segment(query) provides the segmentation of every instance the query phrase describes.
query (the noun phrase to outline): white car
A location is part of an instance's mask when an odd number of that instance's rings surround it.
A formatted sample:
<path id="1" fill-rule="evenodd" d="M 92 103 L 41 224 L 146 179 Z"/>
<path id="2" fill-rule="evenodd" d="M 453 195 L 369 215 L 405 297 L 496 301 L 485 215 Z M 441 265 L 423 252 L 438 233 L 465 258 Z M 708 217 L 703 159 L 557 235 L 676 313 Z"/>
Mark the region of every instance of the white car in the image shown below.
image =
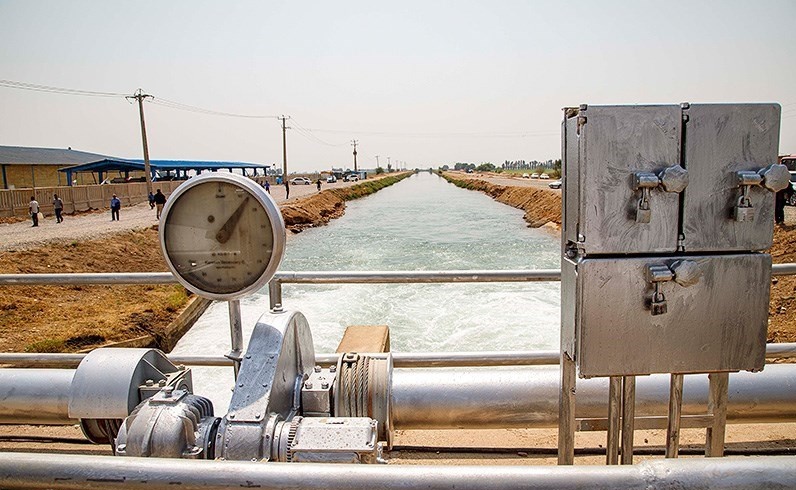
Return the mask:
<path id="1" fill-rule="evenodd" d="M 546 180 L 551 178 L 550 177 L 548 174 L 544 173 L 540 175 L 540 179 Z"/>
<path id="2" fill-rule="evenodd" d="M 333 175 L 331 175 L 326 178 L 326 182 L 329 183 L 335 183 L 337 182 L 337 178 Z"/>
<path id="3" fill-rule="evenodd" d="M 532 173 L 530 177 L 530 178 L 535 179 L 537 179 L 541 176 L 537 173 Z"/>
<path id="4" fill-rule="evenodd" d="M 562 181 L 560 180 L 555 180 L 547 184 L 552 189 L 560 189 L 562 185 Z"/>
<path id="5" fill-rule="evenodd" d="M 290 180 L 291 185 L 311 185 L 311 181 L 308 178 L 304 177 L 297 177 Z"/>
<path id="6" fill-rule="evenodd" d="M 522 178 L 526 179 L 530 178 L 530 175 L 527 173 L 523 173 L 522 176 Z"/>
<path id="7" fill-rule="evenodd" d="M 346 176 L 345 176 L 344 180 L 347 181 L 353 182 L 359 180 L 359 176 L 356 174 L 350 174 Z"/>

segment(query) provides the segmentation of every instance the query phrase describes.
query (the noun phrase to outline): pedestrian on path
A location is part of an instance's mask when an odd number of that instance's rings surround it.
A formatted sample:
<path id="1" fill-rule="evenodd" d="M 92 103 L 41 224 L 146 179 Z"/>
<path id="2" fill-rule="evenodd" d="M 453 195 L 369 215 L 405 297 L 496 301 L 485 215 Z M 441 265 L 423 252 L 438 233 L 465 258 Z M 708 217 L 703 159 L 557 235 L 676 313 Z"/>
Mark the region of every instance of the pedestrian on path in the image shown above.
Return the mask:
<path id="1" fill-rule="evenodd" d="M 39 216 L 38 215 L 40 211 L 40 207 L 34 196 L 31 196 L 29 207 L 29 212 L 33 222 L 32 227 L 39 227 L 38 220 Z"/>
<path id="2" fill-rule="evenodd" d="M 264 185 L 266 192 L 270 194 L 270 185 L 268 181 L 269 180 L 265 180 Z"/>
<path id="3" fill-rule="evenodd" d="M 155 205 L 155 201 L 154 194 L 150 191 L 149 190 L 148 196 L 148 200 L 150 207 L 150 209 L 154 209 Z"/>
<path id="4" fill-rule="evenodd" d="M 121 205 L 121 201 L 118 199 L 116 194 L 113 194 L 110 204 L 111 211 L 112 217 L 112 221 L 119 221 L 119 213 Z"/>
<path id="5" fill-rule="evenodd" d="M 320 178 L 319 178 L 316 183 L 318 192 L 322 191 L 321 190 L 322 182 Z"/>
<path id="6" fill-rule="evenodd" d="M 156 218 L 159 220 L 164 206 L 166 202 L 166 196 L 162 193 L 160 189 L 157 189 L 156 193 L 154 196 L 154 200 L 156 207 Z"/>
<path id="7" fill-rule="evenodd" d="M 288 200 L 289 198 L 290 188 L 289 183 L 286 179 L 284 182 L 284 184 L 286 191 L 286 195 L 285 199 Z"/>
<path id="8" fill-rule="evenodd" d="M 63 210 L 63 202 L 61 198 L 56 194 L 54 194 L 53 202 L 53 206 L 56 218 L 56 222 L 59 223 L 63 222 L 62 214 Z"/>

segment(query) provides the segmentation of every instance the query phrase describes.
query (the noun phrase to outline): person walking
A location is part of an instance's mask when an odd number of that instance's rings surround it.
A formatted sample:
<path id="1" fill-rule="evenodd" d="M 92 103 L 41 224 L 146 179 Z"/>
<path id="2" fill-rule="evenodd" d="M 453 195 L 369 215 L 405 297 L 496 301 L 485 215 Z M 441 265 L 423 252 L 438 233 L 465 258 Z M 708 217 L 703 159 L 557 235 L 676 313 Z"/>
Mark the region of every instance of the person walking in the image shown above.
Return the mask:
<path id="1" fill-rule="evenodd" d="M 121 206 L 121 201 L 118 199 L 116 194 L 113 194 L 110 204 L 111 211 L 112 217 L 112 221 L 119 221 L 119 213 Z"/>
<path id="2" fill-rule="evenodd" d="M 319 178 L 316 183 L 318 192 L 322 191 L 321 190 L 322 182 L 320 178 Z"/>
<path id="3" fill-rule="evenodd" d="M 290 187 L 289 183 L 286 179 L 284 182 L 284 184 L 286 191 L 286 195 L 285 199 L 287 200 L 289 199 Z"/>
<path id="4" fill-rule="evenodd" d="M 150 207 L 150 209 L 154 209 L 155 205 L 155 203 L 154 194 L 150 191 L 149 190 L 148 196 L 148 200 Z"/>
<path id="5" fill-rule="evenodd" d="M 62 211 L 63 213 L 63 202 L 61 198 L 56 194 L 54 194 L 53 202 L 53 206 L 56 218 L 56 222 L 59 223 L 63 222 Z"/>
<path id="6" fill-rule="evenodd" d="M 162 192 L 158 188 L 154 196 L 154 202 L 156 206 L 156 218 L 159 220 L 164 206 L 166 202 L 166 196 Z"/>
<path id="7" fill-rule="evenodd" d="M 39 227 L 38 220 L 38 214 L 40 211 L 40 207 L 38 202 L 36 201 L 35 196 L 31 196 L 29 207 L 29 212 L 33 222 L 32 227 Z"/>
<path id="8" fill-rule="evenodd" d="M 266 192 L 270 194 L 270 185 L 268 181 L 269 180 L 265 180 L 264 185 Z"/>
<path id="9" fill-rule="evenodd" d="M 789 182 L 787 187 L 779 191 L 775 195 L 775 224 L 784 225 L 785 217 L 784 210 L 786 203 L 790 201 L 794 193 L 794 189 Z"/>

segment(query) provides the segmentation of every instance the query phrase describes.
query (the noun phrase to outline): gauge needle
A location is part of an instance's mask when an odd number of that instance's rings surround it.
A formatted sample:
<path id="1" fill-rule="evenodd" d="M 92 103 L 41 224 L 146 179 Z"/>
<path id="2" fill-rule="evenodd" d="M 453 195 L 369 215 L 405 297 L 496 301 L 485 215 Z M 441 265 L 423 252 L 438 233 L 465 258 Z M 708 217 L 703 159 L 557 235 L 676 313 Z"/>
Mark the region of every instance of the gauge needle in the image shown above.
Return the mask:
<path id="1" fill-rule="evenodd" d="M 215 237 L 218 242 L 223 244 L 228 241 L 240 218 L 249 199 L 248 195 L 219 230 L 216 234 Z"/>

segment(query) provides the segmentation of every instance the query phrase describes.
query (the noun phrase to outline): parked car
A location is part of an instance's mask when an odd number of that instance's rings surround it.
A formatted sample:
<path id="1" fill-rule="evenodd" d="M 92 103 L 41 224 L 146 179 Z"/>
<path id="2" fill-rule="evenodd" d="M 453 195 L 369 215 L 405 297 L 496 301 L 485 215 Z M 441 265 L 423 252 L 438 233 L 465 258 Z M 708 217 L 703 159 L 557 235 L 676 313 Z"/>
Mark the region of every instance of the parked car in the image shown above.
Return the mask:
<path id="1" fill-rule="evenodd" d="M 523 173 L 522 176 L 522 178 L 526 179 L 530 178 L 530 175 L 527 173 Z"/>
<path id="2" fill-rule="evenodd" d="M 351 181 L 349 182 L 357 181 L 359 180 L 359 176 L 356 174 L 348 174 L 350 175 L 346 175 L 344 179 L 346 181 Z"/>
<path id="3" fill-rule="evenodd" d="M 537 179 L 541 176 L 537 173 L 532 173 L 530 177 L 530 178 L 535 179 Z"/>
<path id="4" fill-rule="evenodd" d="M 560 180 L 555 180 L 553 181 L 548 183 L 548 186 L 552 189 L 560 189 L 562 185 L 562 181 Z"/>
<path id="5" fill-rule="evenodd" d="M 335 183 L 337 182 L 337 178 L 333 175 L 331 175 L 326 178 L 326 182 L 329 183 Z"/>
<path id="6" fill-rule="evenodd" d="M 307 178 L 305 177 L 296 177 L 292 179 L 291 178 L 290 183 L 292 185 L 311 185 L 312 182 Z"/>
<path id="7" fill-rule="evenodd" d="M 544 173 L 543 172 L 540 176 L 540 179 L 546 180 L 550 179 L 550 176 L 548 174 Z"/>
<path id="8" fill-rule="evenodd" d="M 790 171 L 790 183 L 792 190 L 790 198 L 785 203 L 791 206 L 796 206 L 796 171 Z"/>

